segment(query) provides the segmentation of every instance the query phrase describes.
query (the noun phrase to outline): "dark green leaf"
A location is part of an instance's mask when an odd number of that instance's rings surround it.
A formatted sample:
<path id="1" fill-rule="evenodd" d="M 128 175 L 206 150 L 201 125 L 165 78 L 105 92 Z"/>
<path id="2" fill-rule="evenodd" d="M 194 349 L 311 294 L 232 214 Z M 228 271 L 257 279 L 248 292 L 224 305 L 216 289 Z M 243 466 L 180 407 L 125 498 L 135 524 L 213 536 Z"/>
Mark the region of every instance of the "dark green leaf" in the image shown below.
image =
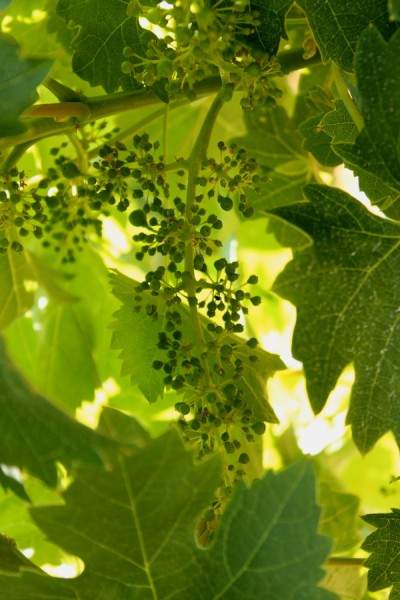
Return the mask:
<path id="1" fill-rule="evenodd" d="M 363 517 L 365 521 L 378 529 L 368 536 L 362 546 L 364 550 L 372 554 L 363 564 L 369 568 L 368 579 L 368 590 L 373 591 L 380 590 L 388 587 L 393 586 L 389 599 L 393 600 L 398 599 L 400 592 L 400 555 L 399 551 L 400 537 L 400 510 L 393 508 L 392 513 L 382 514 L 370 514 Z"/>
<path id="2" fill-rule="evenodd" d="M 337 596 L 316 586 L 323 573 L 320 567 L 329 553 L 330 541 L 316 534 L 320 511 L 315 502 L 315 478 L 310 464 L 303 460 L 276 474 L 270 472 L 249 490 L 244 485 L 236 492 L 222 520 L 220 533 L 212 549 L 199 558 L 192 570 L 192 585 L 186 597 L 192 600 L 201 600 L 208 598 L 230 600 L 240 600 L 260 597 L 260 589 L 267 600 L 281 600 L 285 598 L 303 598 L 309 600 L 333 600 Z M 185 599 L 183 594 L 176 598 Z"/>
<path id="3" fill-rule="evenodd" d="M 0 571 L 17 572 L 23 569 L 27 569 L 40 572 L 40 569 L 37 567 L 22 554 L 17 548 L 16 542 L 11 538 L 0 533 Z"/>
<path id="4" fill-rule="evenodd" d="M 100 448 L 108 441 L 59 410 L 46 399 L 31 388 L 7 357 L 3 342 L 0 347 L 0 429 L 2 433 L 0 440 L 0 463 L 17 466 L 30 472 L 48 484 L 54 486 L 57 482 L 56 462 L 60 460 L 68 469 L 73 462 L 80 461 L 102 465 L 99 453 Z"/>
<path id="5" fill-rule="evenodd" d="M 294 0 L 250 0 L 251 8 L 259 13 L 259 23 L 254 34 L 246 36 L 245 41 L 253 47 L 258 48 L 270 55 L 276 55 L 281 38 L 287 39 L 285 27 L 285 15 L 293 4 Z"/>
<path id="6" fill-rule="evenodd" d="M 392 430 L 400 446 L 400 428 L 397 420 L 391 417 L 399 411 L 398 400 L 400 391 L 398 367 L 400 363 L 398 309 L 400 302 L 400 291 L 393 276 L 396 272 L 400 253 L 400 227 L 368 212 L 359 202 L 340 190 L 323 186 L 309 185 L 304 190 L 310 202 L 276 209 L 277 214 L 304 230 L 314 240 L 314 245 L 297 254 L 276 281 L 274 289 L 297 306 L 297 322 L 293 339 L 293 352 L 295 357 L 303 362 L 307 381 L 307 389 L 313 410 L 317 413 L 322 409 L 340 374 L 348 363 L 354 362 L 356 377 L 347 421 L 352 424 L 354 441 L 362 452 L 367 452 L 386 431 Z"/>
<path id="7" fill-rule="evenodd" d="M 22 483 L 4 471 L 4 465 L 2 468 L 0 465 L 0 484 L 5 492 L 9 490 L 13 492 L 21 499 L 30 503 L 30 499 L 26 492 L 26 491 Z"/>
<path id="8" fill-rule="evenodd" d="M 124 60 L 123 55 L 123 49 L 128 45 L 138 56 L 144 56 L 147 47 L 141 41 L 141 34 L 145 31 L 139 24 L 138 19 L 127 15 L 128 0 L 110 3 L 109 0 L 89 0 L 83 3 L 79 0 L 59 0 L 57 7 L 58 14 L 75 29 L 76 34 L 72 41 L 73 55 L 73 68 L 76 74 L 83 79 L 90 82 L 91 86 L 100 85 L 109 93 L 115 91 L 121 87 L 126 90 L 143 88 L 131 75 L 122 74 L 121 65 Z M 152 2 L 147 1 L 146 4 L 157 4 L 156 0 Z"/>
<path id="9" fill-rule="evenodd" d="M 20 59 L 19 54 L 19 47 L 11 37 L 0 33 L 0 54 L 1 58 L 0 69 L 0 137 L 15 135 L 25 131 L 26 127 L 20 120 L 21 113 L 35 102 L 37 98 L 36 89 L 50 71 L 51 61 L 36 59 Z"/>
<path id="10" fill-rule="evenodd" d="M 356 55 L 355 66 L 362 113 L 365 127 L 356 140 L 354 145 L 351 141 L 335 144 L 335 150 L 350 168 L 359 176 L 362 189 L 372 195 L 372 201 L 379 203 L 385 202 L 393 190 L 400 191 L 400 164 L 399 149 L 400 127 L 400 65 L 398 59 L 400 48 L 400 32 L 396 33 L 387 44 L 377 30 L 371 26 L 361 36 Z"/>
<path id="11" fill-rule="evenodd" d="M 350 72 L 353 70 L 353 62 L 357 43 L 361 32 L 371 24 L 375 25 L 387 40 L 396 29 L 395 24 L 390 22 L 387 7 L 387 0 L 299 0 L 298 3 L 305 12 L 324 61 L 333 60 L 343 69 Z"/>

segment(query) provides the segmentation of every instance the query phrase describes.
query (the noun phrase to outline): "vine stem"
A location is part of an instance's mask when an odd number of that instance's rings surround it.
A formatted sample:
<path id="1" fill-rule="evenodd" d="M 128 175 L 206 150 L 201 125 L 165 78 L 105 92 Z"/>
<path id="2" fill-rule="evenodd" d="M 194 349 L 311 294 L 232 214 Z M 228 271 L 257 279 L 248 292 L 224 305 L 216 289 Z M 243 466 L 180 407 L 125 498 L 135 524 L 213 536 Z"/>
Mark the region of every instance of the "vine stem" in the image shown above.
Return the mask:
<path id="1" fill-rule="evenodd" d="M 188 170 L 188 176 L 185 209 L 185 218 L 189 229 L 191 229 L 190 221 L 193 216 L 192 207 L 195 202 L 197 181 L 199 175 L 202 162 L 206 157 L 211 134 L 218 114 L 224 103 L 223 96 L 221 89 L 212 103 L 203 123 L 187 162 Z M 197 346 L 200 351 L 201 362 L 204 372 L 208 387 L 211 387 L 212 382 L 207 357 L 207 350 L 201 326 L 199 313 L 196 305 L 189 305 L 189 307 Z M 185 252 L 184 263 L 185 271 L 190 274 L 185 289 L 189 297 L 196 298 L 196 280 L 193 263 L 194 255 L 193 239 L 190 234 L 185 244 Z"/>
<path id="2" fill-rule="evenodd" d="M 363 118 L 356 104 L 350 94 L 347 85 L 343 76 L 342 72 L 336 64 L 337 63 L 332 62 L 331 68 L 335 84 L 338 92 L 341 99 L 345 105 L 347 110 L 352 118 L 358 130 L 361 131 L 365 126 Z"/>
<path id="3" fill-rule="evenodd" d="M 361 558 L 349 557 L 332 557 L 327 560 L 325 564 L 328 566 L 349 567 L 360 567 L 364 566 L 365 559 Z"/>
<path id="4" fill-rule="evenodd" d="M 35 105 L 25 111 L 23 116 L 28 128 L 26 132 L 15 136 L 10 136 L 0 139 L 0 148 L 13 147 L 30 141 L 34 142 L 42 138 L 71 132 L 78 126 L 137 108 L 161 103 L 160 99 L 150 89 L 143 89 L 88 98 L 71 94 L 71 90 L 62 84 L 51 79 L 47 79 L 44 84 L 58 97 L 63 98 L 62 102 L 51 104 Z M 294 49 L 280 53 L 276 57 L 284 74 L 300 69 L 308 68 L 321 63 L 321 59 L 319 53 L 308 59 L 303 58 L 303 49 Z M 219 90 L 221 86 L 221 81 L 219 77 L 213 77 L 196 84 L 194 88 L 198 97 L 208 96 Z"/>

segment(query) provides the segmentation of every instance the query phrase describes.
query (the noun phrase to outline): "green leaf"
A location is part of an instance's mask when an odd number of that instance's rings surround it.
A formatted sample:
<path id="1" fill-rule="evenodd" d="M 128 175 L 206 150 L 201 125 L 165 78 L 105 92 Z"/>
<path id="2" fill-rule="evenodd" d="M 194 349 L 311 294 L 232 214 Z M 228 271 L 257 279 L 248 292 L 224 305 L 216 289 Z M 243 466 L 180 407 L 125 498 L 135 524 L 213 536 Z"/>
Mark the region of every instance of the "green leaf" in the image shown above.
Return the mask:
<path id="1" fill-rule="evenodd" d="M 4 465 L 2 468 L 0 465 L 0 484 L 5 492 L 9 490 L 14 492 L 16 496 L 25 501 L 30 502 L 30 499 L 26 492 L 26 491 L 22 483 L 13 477 L 7 474 L 4 470 Z"/>
<path id="2" fill-rule="evenodd" d="M 127 16 L 128 0 L 110 3 L 109 0 L 89 0 L 82 4 L 81 0 L 59 0 L 57 7 L 57 13 L 76 30 L 76 34 L 72 41 L 73 55 L 73 70 L 78 76 L 87 81 L 93 86 L 100 85 L 109 93 L 116 91 L 120 87 L 126 90 L 139 89 L 144 87 L 130 75 L 122 74 L 121 65 L 124 60 L 123 55 L 123 49 L 127 46 L 131 47 L 135 55 L 145 56 L 146 46 L 141 39 L 141 35 L 145 31 L 139 24 L 138 18 Z M 147 0 L 146 4 L 158 4 L 155 0 L 151 3 Z M 154 35 L 146 30 L 146 36 Z"/>
<path id="3" fill-rule="evenodd" d="M 400 226 L 371 214 L 356 200 L 342 191 L 324 186 L 310 185 L 304 189 L 309 202 L 276 209 L 277 214 L 304 230 L 314 240 L 314 245 L 297 254 L 277 279 L 273 289 L 297 307 L 297 322 L 293 339 L 293 355 L 304 364 L 310 402 L 315 413 L 321 411 L 345 366 L 353 361 L 356 375 L 347 421 L 352 425 L 354 442 L 363 453 L 367 452 L 384 433 L 391 430 L 400 446 L 400 428 L 397 420 L 391 417 L 399 410 L 399 376 L 398 367 L 400 363 L 398 313 L 400 291 L 393 276 L 397 269 L 400 244 Z"/>
<path id="4" fill-rule="evenodd" d="M 249 490 L 242 484 L 235 494 L 222 519 L 220 531 L 214 546 L 197 561 L 191 573 L 192 585 L 186 597 L 195 600 L 207 598 L 230 600 L 240 600 L 260 597 L 260 589 L 267 600 L 280 600 L 284 598 L 303 598 L 309 600 L 332 600 L 337 596 L 316 586 L 324 573 L 320 567 L 329 554 L 330 544 L 329 539 L 316 534 L 320 511 L 315 502 L 315 479 L 313 469 L 307 461 L 301 461 L 278 473 L 268 472 L 264 479 L 254 484 Z M 183 594 L 177 598 L 185 599 Z"/>
<path id="5" fill-rule="evenodd" d="M 396 33 L 387 44 L 375 28 L 370 27 L 361 35 L 356 55 L 355 66 L 361 110 L 365 127 L 353 144 L 351 139 L 335 145 L 334 149 L 350 168 L 359 176 L 362 189 L 372 195 L 372 200 L 380 204 L 386 200 L 393 190 L 400 191 L 400 157 L 399 153 L 400 125 L 400 67 L 398 59 L 400 48 L 400 32 Z"/>
<path id="6" fill-rule="evenodd" d="M 0 0 L 0 10 L 4 10 L 11 4 L 12 0 Z"/>
<path id="7" fill-rule="evenodd" d="M 389 0 L 388 3 L 388 7 L 390 18 L 391 19 L 396 21 L 400 21 L 400 1 L 398 0 Z"/>
<path id="8" fill-rule="evenodd" d="M 360 502 L 357 496 L 335 491 L 328 483 L 321 483 L 319 497 L 322 508 L 322 517 L 320 525 L 320 532 L 332 539 L 334 543 L 333 550 L 334 553 L 340 553 L 348 551 L 354 548 L 359 542 L 359 535 L 357 529 L 357 524 L 359 513 L 359 506 Z"/>
<path id="9" fill-rule="evenodd" d="M 93 590 L 102 590 L 100 598 L 116 600 L 130 599 L 144 600 L 153 598 L 181 600 L 227 599 L 242 600 L 258 597 L 260 590 L 271 600 L 293 597 L 311 600 L 331 600 L 336 596 L 316 586 L 323 574 L 321 567 L 328 554 L 330 546 L 329 540 L 316 534 L 320 510 L 315 503 L 315 478 L 310 463 L 303 461 L 278 474 L 269 473 L 249 490 L 243 484 L 237 490 L 223 517 L 215 544 L 209 550 L 199 550 L 194 542 L 193 523 L 212 497 L 221 475 L 219 458 L 215 456 L 194 466 L 192 453 L 186 452 L 175 430 L 171 430 L 132 457 L 121 457 L 112 471 L 105 472 L 80 469 L 76 479 L 64 494 L 65 506 L 32 508 L 34 519 L 52 542 L 59 543 L 63 549 L 80 557 L 85 563 L 85 570 L 77 579 L 63 580 L 36 576 L 25 572 L 19 577 L 0 577 L 3 600 L 36 600 L 42 594 L 55 594 L 58 584 L 60 588 L 59 598 L 93 599 Z"/>
<path id="10" fill-rule="evenodd" d="M 345 103 L 341 100 L 333 100 L 334 110 L 325 113 L 319 123 L 319 125 L 327 135 L 332 138 L 332 143 L 335 144 L 342 142 L 350 143 L 354 143 L 359 132 L 346 108 Z"/>
<path id="11" fill-rule="evenodd" d="M 342 161 L 333 150 L 331 146 L 332 138 L 320 127 L 320 123 L 322 115 L 316 115 L 307 120 L 300 125 L 299 130 L 300 134 L 304 137 L 304 149 L 308 150 L 318 161 L 321 165 L 331 167 L 339 165 Z"/>
<path id="12" fill-rule="evenodd" d="M 2 341 L 0 347 L 0 429 L 2 433 L 0 440 L 0 463 L 17 466 L 28 471 L 50 485 L 55 486 L 57 482 L 56 462 L 59 461 L 69 468 L 73 462 L 80 461 L 101 465 L 102 461 L 99 454 L 99 450 L 110 443 L 105 438 L 79 423 L 52 405 L 48 400 L 31 389 L 28 384 L 7 357 Z"/>
<path id="13" fill-rule="evenodd" d="M 0 570 L 11 572 L 17 572 L 23 569 L 27 569 L 40 572 L 40 569 L 37 567 L 18 550 L 16 542 L 11 538 L 0 533 Z"/>
<path id="14" fill-rule="evenodd" d="M 371 24 L 375 25 L 387 40 L 396 29 L 395 24 L 389 21 L 387 7 L 387 0 L 299 0 L 298 4 L 305 12 L 324 61 L 331 59 L 337 63 L 340 67 L 349 72 L 353 71 L 353 63 L 357 42 L 362 31 Z"/>
<path id="15" fill-rule="evenodd" d="M 149 402 L 155 402 L 163 393 L 164 385 L 163 380 L 165 376 L 162 371 L 157 371 L 152 368 L 153 361 L 162 359 L 163 355 L 157 347 L 158 334 L 162 329 L 164 320 L 162 315 L 157 321 L 151 315 L 147 318 L 140 312 L 135 312 L 134 307 L 138 304 L 134 299 L 135 295 L 134 290 L 137 283 L 120 273 L 111 274 L 112 294 L 122 302 L 122 306 L 114 315 L 115 319 L 111 325 L 113 329 L 111 348 L 122 350 L 118 356 L 122 361 L 121 376 L 129 375 L 132 384 L 137 385 Z"/>
<path id="16" fill-rule="evenodd" d="M 393 508 L 391 513 L 381 514 L 371 514 L 361 517 L 368 523 L 378 529 L 368 536 L 362 545 L 362 549 L 372 554 L 363 564 L 369 568 L 368 577 L 368 589 L 371 591 L 377 591 L 388 587 L 393 586 L 389 598 L 393 600 L 398 598 L 400 593 L 400 586 L 399 582 L 400 570 L 400 555 L 399 551 L 400 535 L 400 510 Z"/>
<path id="17" fill-rule="evenodd" d="M 21 113 L 35 102 L 37 98 L 36 89 L 50 71 L 51 61 L 36 59 L 20 59 L 19 54 L 19 48 L 13 38 L 0 33 L 0 54 L 2 58 L 0 66 L 0 137 L 15 135 L 25 131 L 26 127 L 19 119 Z"/>
<path id="18" fill-rule="evenodd" d="M 24 253 L 20 254 L 10 250 L 6 255 L 0 255 L 0 330 L 5 328 L 16 319 L 20 317 L 33 305 L 34 297 L 32 286 L 35 277 Z"/>
<path id="19" fill-rule="evenodd" d="M 116 271 L 111 277 L 114 295 L 122 301 L 122 308 L 114 314 L 112 348 L 122 350 L 119 356 L 122 360 L 122 375 L 130 375 L 132 383 L 138 386 L 149 402 L 154 402 L 163 394 L 165 373 L 152 368 L 153 360 L 165 361 L 165 351 L 157 349 L 158 333 L 163 330 L 165 315 L 167 308 L 166 300 L 161 294 L 156 298 L 148 294 L 149 303 L 157 305 L 158 319 L 145 313 L 143 307 L 139 313 L 134 309 L 137 305 L 135 288 L 138 283 Z M 228 335 L 225 339 L 227 344 L 234 342 L 239 344 L 234 353 L 243 361 L 244 369 L 240 379 L 235 384 L 244 392 L 243 400 L 253 411 L 255 418 L 271 422 L 277 422 L 277 418 L 268 400 L 266 385 L 268 379 L 275 371 L 285 368 L 281 360 L 275 355 L 258 348 L 250 349 L 238 335 Z M 196 349 L 196 343 L 189 311 L 183 304 L 173 308 L 180 313 L 182 321 L 180 327 L 184 339 Z M 207 329 L 209 319 L 201 317 L 202 330 L 205 341 L 213 341 L 213 337 Z M 225 370 L 225 376 L 228 381 L 234 375 L 234 366 L 227 364 Z M 211 351 L 208 358 L 212 377 L 218 377 L 213 372 L 215 357 Z M 258 360 L 254 363 L 249 359 L 249 355 L 256 355 Z M 142 292 L 142 296 L 146 299 L 146 294 Z"/>
<path id="20" fill-rule="evenodd" d="M 95 389 L 101 386 L 101 382 L 94 357 L 94 337 L 89 320 L 82 304 L 78 302 L 73 304 L 60 304 L 50 303 L 46 310 L 39 336 L 39 343 L 37 351 L 37 379 L 40 389 L 49 397 L 69 409 L 74 409 L 80 405 L 83 400 L 92 401 L 94 396 Z"/>
<path id="21" fill-rule="evenodd" d="M 257 11 L 259 15 L 258 19 L 259 23 L 256 28 L 256 32 L 245 37 L 245 41 L 250 44 L 251 47 L 258 48 L 270 55 L 274 55 L 277 53 L 281 38 L 288 39 L 285 27 L 285 18 L 286 14 L 293 4 L 294 0 L 251 0 L 250 4 L 252 9 Z"/>

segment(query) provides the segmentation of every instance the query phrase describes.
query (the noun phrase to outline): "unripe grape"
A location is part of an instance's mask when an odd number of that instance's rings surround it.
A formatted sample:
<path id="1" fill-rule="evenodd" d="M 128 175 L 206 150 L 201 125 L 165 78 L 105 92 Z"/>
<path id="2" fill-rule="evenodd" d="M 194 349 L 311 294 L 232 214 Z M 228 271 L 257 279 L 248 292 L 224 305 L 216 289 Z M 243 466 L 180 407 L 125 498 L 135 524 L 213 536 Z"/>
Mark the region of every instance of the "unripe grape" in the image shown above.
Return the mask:
<path id="1" fill-rule="evenodd" d="M 129 214 L 129 222 L 133 225 L 138 227 L 143 226 L 147 224 L 147 218 L 145 213 L 142 209 L 138 209 Z"/>

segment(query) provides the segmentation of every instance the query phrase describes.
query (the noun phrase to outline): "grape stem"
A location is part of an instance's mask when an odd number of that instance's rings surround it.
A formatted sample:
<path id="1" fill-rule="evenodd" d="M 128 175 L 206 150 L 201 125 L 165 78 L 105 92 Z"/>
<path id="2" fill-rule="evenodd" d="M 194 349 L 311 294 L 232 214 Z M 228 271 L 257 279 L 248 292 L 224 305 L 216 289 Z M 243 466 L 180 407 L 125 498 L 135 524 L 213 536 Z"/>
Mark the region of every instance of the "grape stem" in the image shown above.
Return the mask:
<path id="1" fill-rule="evenodd" d="M 189 227 L 193 216 L 192 207 L 195 203 L 196 191 L 196 181 L 199 175 L 202 162 L 207 157 L 207 151 L 212 131 L 218 114 L 224 103 L 223 96 L 221 89 L 212 103 L 201 128 L 188 160 L 188 179 L 186 195 L 185 212 L 185 218 Z M 196 305 L 189 305 L 193 328 L 197 346 L 200 352 L 200 357 L 207 387 L 210 388 L 212 383 L 207 356 L 207 349 L 203 335 L 198 310 Z M 188 238 L 185 243 L 185 256 L 184 263 L 186 272 L 190 273 L 190 277 L 185 287 L 185 290 L 190 298 L 196 298 L 196 280 L 193 261 L 194 257 L 193 238 Z"/>

